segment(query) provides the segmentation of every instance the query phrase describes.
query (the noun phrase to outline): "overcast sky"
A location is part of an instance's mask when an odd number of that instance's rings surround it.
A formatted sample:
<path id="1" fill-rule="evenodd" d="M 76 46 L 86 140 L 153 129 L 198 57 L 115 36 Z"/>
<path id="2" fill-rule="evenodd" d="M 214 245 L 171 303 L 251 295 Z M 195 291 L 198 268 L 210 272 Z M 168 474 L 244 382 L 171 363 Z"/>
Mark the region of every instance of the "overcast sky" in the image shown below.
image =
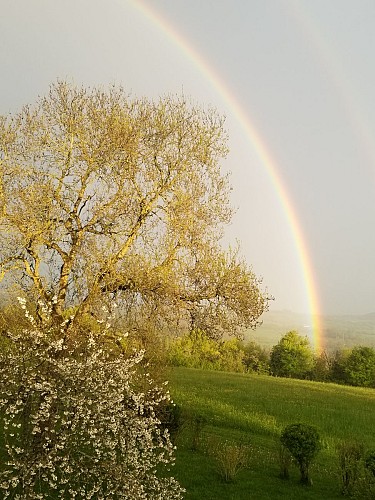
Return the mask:
<path id="1" fill-rule="evenodd" d="M 121 84 L 135 95 L 155 97 L 168 93 L 185 94 L 203 106 L 212 105 L 226 116 L 231 151 L 222 168 L 232 170 L 233 202 L 238 210 L 226 237 L 226 243 L 240 240 L 243 254 L 275 298 L 272 309 L 287 309 L 297 312 L 308 312 L 310 308 L 306 279 L 293 229 L 272 176 L 259 155 L 254 141 L 244 129 L 233 107 L 234 98 L 274 159 L 278 175 L 284 184 L 290 205 L 295 213 L 309 256 L 321 312 L 332 314 L 375 312 L 375 56 L 375 2 L 371 0 L 133 0 L 0 0 L 0 113 L 13 112 L 46 92 L 50 83 L 60 78 L 86 85 Z"/>

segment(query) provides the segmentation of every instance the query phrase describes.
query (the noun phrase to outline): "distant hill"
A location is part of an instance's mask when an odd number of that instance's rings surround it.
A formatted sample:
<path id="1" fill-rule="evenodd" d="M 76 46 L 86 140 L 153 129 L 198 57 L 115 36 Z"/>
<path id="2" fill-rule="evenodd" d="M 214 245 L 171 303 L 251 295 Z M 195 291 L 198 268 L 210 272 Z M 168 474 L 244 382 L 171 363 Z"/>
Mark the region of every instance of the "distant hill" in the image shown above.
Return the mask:
<path id="1" fill-rule="evenodd" d="M 360 315 L 324 315 L 320 317 L 325 348 L 331 351 L 333 350 L 356 345 L 363 345 L 375 347 L 375 313 Z M 296 330 L 302 335 L 311 336 L 311 320 L 309 315 L 300 314 L 289 311 L 268 311 L 262 318 L 263 324 L 254 331 L 249 330 L 246 334 L 246 340 L 254 340 L 263 346 L 269 348 L 276 344 L 285 333 L 291 330 Z"/>

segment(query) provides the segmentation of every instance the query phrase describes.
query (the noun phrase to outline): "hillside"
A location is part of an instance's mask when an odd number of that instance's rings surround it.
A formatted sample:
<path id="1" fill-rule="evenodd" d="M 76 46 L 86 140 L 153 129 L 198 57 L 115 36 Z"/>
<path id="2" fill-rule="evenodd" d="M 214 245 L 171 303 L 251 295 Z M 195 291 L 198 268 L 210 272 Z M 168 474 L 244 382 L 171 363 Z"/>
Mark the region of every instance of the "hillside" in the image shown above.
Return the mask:
<path id="1" fill-rule="evenodd" d="M 176 403 L 182 408 L 185 424 L 177 440 L 177 463 L 173 473 L 187 490 L 185 500 L 267 500 L 301 500 L 338 499 L 343 498 L 340 493 L 341 485 L 337 446 L 355 441 L 365 444 L 365 451 L 375 449 L 375 441 L 373 429 L 373 417 L 375 410 L 375 390 L 365 389 L 313 382 L 256 375 L 247 375 L 180 368 L 172 370 L 170 377 L 171 393 Z M 279 440 L 280 433 L 287 424 L 301 422 L 317 427 L 322 440 L 322 447 L 311 469 L 313 488 L 299 485 L 299 474 L 295 466 L 290 466 L 290 480 L 280 479 Z M 226 482 L 220 478 L 216 459 L 217 453 L 224 457 L 227 443 L 245 445 L 249 450 L 247 467 L 239 472 L 234 482 Z M 375 480 L 367 477 L 358 486 L 364 488 L 356 498 L 375 498 Z M 199 437 L 198 444 L 192 451 L 193 437 Z"/>
<path id="2" fill-rule="evenodd" d="M 375 347 L 375 313 L 361 315 L 326 315 L 320 317 L 323 332 L 324 344 L 328 350 L 333 350 L 345 347 L 351 347 L 355 345 L 363 345 Z M 311 336 L 311 321 L 308 315 L 294 313 L 289 311 L 269 311 L 262 317 L 263 323 L 256 331 L 249 331 L 246 335 L 246 339 L 252 339 L 264 346 L 270 348 L 277 343 L 282 336 L 287 332 L 291 330 L 296 330 L 302 335 Z"/>

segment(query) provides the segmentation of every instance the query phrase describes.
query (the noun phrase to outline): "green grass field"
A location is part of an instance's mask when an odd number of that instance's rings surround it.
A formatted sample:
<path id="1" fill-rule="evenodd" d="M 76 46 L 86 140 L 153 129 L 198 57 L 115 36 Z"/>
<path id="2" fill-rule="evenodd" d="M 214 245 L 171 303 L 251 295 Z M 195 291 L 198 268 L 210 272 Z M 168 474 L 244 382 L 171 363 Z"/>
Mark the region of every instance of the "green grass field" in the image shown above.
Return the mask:
<path id="1" fill-rule="evenodd" d="M 375 390 L 263 376 L 204 371 L 184 368 L 171 370 L 170 377 L 171 393 L 175 402 L 181 406 L 186 415 L 186 425 L 177 440 L 176 466 L 173 473 L 187 490 L 186 499 L 206 500 L 279 499 L 291 500 L 312 499 L 341 499 L 338 461 L 336 447 L 342 440 L 357 440 L 364 444 L 366 450 L 375 449 Z M 300 486 L 298 470 L 292 466 L 290 480 L 280 479 L 279 452 L 279 435 L 284 426 L 297 422 L 311 424 L 317 427 L 322 438 L 323 446 L 311 469 L 313 487 Z M 217 444 L 226 441 L 249 445 L 250 456 L 247 468 L 241 471 L 234 482 L 227 483 L 220 478 L 214 458 L 209 452 L 213 442 Z M 201 444 L 195 452 L 191 450 L 194 417 L 201 414 L 207 421 L 202 431 Z"/>

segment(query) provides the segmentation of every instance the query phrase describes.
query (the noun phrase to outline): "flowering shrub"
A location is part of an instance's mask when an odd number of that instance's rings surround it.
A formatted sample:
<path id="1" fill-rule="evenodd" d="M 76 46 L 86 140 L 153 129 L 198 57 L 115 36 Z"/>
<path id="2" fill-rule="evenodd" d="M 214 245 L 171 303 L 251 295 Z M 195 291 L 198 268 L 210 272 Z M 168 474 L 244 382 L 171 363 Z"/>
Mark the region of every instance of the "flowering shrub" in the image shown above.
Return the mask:
<path id="1" fill-rule="evenodd" d="M 67 334 L 67 323 L 57 326 L 51 321 L 43 328 L 27 313 L 31 327 L 18 333 L 10 332 L 3 333 L 2 346 L 0 354 L 0 497 L 23 499 L 67 498 L 118 499 L 182 499 L 182 489 L 176 480 L 169 476 L 169 467 L 173 462 L 173 448 L 167 431 L 162 431 L 156 413 L 158 406 L 170 400 L 168 392 L 154 385 L 148 374 L 144 375 L 138 368 L 144 352 L 136 352 L 130 357 L 125 355 L 120 347 L 124 339 L 119 337 L 110 343 L 106 334 L 109 325 L 103 326 L 101 333 L 90 333 L 75 340 L 71 334 Z"/>

